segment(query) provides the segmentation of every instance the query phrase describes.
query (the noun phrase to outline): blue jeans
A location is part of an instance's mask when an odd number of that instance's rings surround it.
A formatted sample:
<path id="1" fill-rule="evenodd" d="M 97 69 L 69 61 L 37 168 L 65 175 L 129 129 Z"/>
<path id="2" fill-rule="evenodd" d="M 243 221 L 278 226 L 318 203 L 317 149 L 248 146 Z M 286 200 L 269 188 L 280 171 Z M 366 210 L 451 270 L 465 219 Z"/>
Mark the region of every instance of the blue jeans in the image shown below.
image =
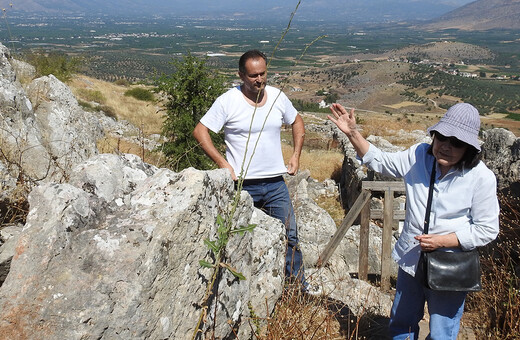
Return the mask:
<path id="1" fill-rule="evenodd" d="M 430 332 L 426 339 L 435 340 L 456 340 L 459 330 L 460 324 L 460 320 L 463 314 L 466 292 L 457 292 L 435 291 L 426 287 L 422 266 L 419 267 L 414 277 L 400 269 L 399 269 L 396 287 L 396 293 L 391 312 L 389 327 L 390 336 L 395 340 L 407 339 L 414 340 L 418 339 L 419 331 L 419 323 L 424 314 L 424 309 L 425 301 L 427 302 L 430 319 L 429 326 Z"/>
<path id="2" fill-rule="evenodd" d="M 271 178 L 245 180 L 243 184 L 243 190 L 245 190 L 252 196 L 255 207 L 259 208 L 269 215 L 278 219 L 285 225 L 287 240 L 287 247 L 285 265 L 285 276 L 289 278 L 296 278 L 306 287 L 302 257 L 302 253 L 300 249 L 296 221 L 295 216 L 288 189 L 282 176 Z"/>

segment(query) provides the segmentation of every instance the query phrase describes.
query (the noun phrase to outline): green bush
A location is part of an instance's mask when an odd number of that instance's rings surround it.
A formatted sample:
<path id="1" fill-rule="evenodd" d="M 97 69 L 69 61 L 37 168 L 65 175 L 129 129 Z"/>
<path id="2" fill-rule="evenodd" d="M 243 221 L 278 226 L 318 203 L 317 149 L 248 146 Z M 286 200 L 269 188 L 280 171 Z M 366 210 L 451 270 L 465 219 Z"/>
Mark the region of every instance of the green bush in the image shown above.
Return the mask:
<path id="1" fill-rule="evenodd" d="M 69 81 L 74 73 L 77 73 L 84 60 L 78 57 L 71 57 L 66 54 L 58 52 L 45 53 L 43 52 L 33 52 L 26 54 L 24 59 L 30 64 L 34 66 L 36 70 L 37 76 L 44 76 L 53 75 L 60 80 L 64 82 Z"/>
<path id="2" fill-rule="evenodd" d="M 188 167 L 194 167 L 200 169 L 211 169 L 216 167 L 215 163 L 206 155 L 191 133 L 201 118 L 210 107 L 215 99 L 225 91 L 223 78 L 216 72 L 207 66 L 207 58 L 201 59 L 189 53 L 179 60 L 173 59 L 171 63 L 175 72 L 169 74 L 164 74 L 156 79 L 156 92 L 161 93 L 166 97 L 166 109 L 165 118 L 162 129 L 162 134 L 166 140 L 159 148 L 167 159 L 166 164 L 176 172 Z M 224 151 L 225 146 L 223 134 L 211 134 L 213 142 L 219 150 Z"/>
<path id="3" fill-rule="evenodd" d="M 125 87 L 130 85 L 130 82 L 125 78 L 121 78 L 114 81 L 114 84 L 122 86 L 126 86 Z"/>
<path id="4" fill-rule="evenodd" d="M 106 99 L 102 92 L 98 90 L 84 89 L 78 89 L 78 96 L 85 101 L 90 102 L 95 102 L 101 104 L 105 103 Z"/>
<path id="5" fill-rule="evenodd" d="M 152 92 L 150 90 L 139 87 L 138 87 L 127 90 L 124 94 L 125 96 L 129 96 L 142 101 L 147 101 L 151 102 L 154 101 L 154 96 Z"/>

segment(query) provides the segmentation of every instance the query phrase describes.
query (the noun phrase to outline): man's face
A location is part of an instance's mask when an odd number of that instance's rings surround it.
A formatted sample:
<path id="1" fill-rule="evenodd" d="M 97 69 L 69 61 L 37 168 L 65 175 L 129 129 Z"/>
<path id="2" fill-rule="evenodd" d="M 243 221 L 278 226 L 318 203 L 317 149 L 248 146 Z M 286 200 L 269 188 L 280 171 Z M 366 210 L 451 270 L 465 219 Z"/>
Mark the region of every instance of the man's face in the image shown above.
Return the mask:
<path id="1" fill-rule="evenodd" d="M 245 64 L 246 73 L 239 72 L 239 76 L 243 82 L 244 90 L 249 93 L 259 94 L 257 93 L 264 89 L 266 83 L 267 75 L 267 69 L 265 60 L 262 58 L 257 58 L 255 59 L 248 59 Z"/>

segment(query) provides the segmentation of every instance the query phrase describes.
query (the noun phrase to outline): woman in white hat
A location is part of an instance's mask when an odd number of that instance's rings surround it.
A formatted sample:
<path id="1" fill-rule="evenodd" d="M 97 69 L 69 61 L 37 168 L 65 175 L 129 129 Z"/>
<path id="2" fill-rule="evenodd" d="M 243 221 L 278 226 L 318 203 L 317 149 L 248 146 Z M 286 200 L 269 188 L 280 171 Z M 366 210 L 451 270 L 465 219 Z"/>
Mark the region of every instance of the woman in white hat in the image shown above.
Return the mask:
<path id="1" fill-rule="evenodd" d="M 443 248 L 455 248 L 466 251 L 485 245 L 497 237 L 499 230 L 499 207 L 496 191 L 496 177 L 480 160 L 481 148 L 478 139 L 480 124 L 479 114 L 476 108 L 466 103 L 460 103 L 451 107 L 437 124 L 427 129 L 433 139 L 432 144 L 424 143 L 417 144 L 404 151 L 393 153 L 384 152 L 365 140 L 357 129 L 353 108 L 349 111 L 339 104 L 332 104 L 331 109 L 333 116 L 328 116 L 346 135 L 354 147 L 361 162 L 375 171 L 394 177 L 403 178 L 406 186 L 406 215 L 402 232 L 392 253 L 399 266 L 395 297 L 391 312 L 389 330 L 393 339 L 418 339 L 419 323 L 423 316 L 426 301 L 430 318 L 430 333 L 427 339 L 456 339 L 458 333 L 467 292 L 435 291 L 425 286 L 423 269 L 420 263 L 421 253 Z M 435 166 L 434 186 L 428 234 L 424 234 L 424 223 L 431 176 Z"/>

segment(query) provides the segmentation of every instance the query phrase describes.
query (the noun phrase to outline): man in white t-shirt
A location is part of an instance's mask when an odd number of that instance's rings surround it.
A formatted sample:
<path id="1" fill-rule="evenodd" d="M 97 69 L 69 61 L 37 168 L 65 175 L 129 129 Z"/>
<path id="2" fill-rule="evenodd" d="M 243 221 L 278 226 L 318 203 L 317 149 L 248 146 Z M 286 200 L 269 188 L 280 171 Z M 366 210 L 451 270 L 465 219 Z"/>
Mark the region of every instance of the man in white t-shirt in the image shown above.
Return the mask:
<path id="1" fill-rule="evenodd" d="M 297 278 L 302 284 L 303 290 L 307 290 L 308 285 L 305 280 L 294 212 L 287 187 L 282 176 L 286 173 L 293 175 L 297 173 L 305 132 L 303 120 L 285 94 L 279 89 L 266 85 L 267 75 L 267 67 L 266 56 L 258 50 L 250 50 L 242 55 L 239 61 L 239 74 L 242 84 L 229 90 L 217 99 L 195 128 L 193 134 L 205 152 L 219 167 L 228 169 L 233 180 L 244 179 L 242 189 L 248 191 L 252 197 L 256 206 L 270 215 L 279 219 L 285 224 L 288 243 L 286 257 L 285 276 L 291 279 Z M 282 154 L 280 133 L 282 124 L 291 124 L 294 143 L 293 153 L 286 167 Z M 210 137 L 209 131 L 218 132 L 224 128 L 226 148 L 226 158 L 217 150 Z"/>

